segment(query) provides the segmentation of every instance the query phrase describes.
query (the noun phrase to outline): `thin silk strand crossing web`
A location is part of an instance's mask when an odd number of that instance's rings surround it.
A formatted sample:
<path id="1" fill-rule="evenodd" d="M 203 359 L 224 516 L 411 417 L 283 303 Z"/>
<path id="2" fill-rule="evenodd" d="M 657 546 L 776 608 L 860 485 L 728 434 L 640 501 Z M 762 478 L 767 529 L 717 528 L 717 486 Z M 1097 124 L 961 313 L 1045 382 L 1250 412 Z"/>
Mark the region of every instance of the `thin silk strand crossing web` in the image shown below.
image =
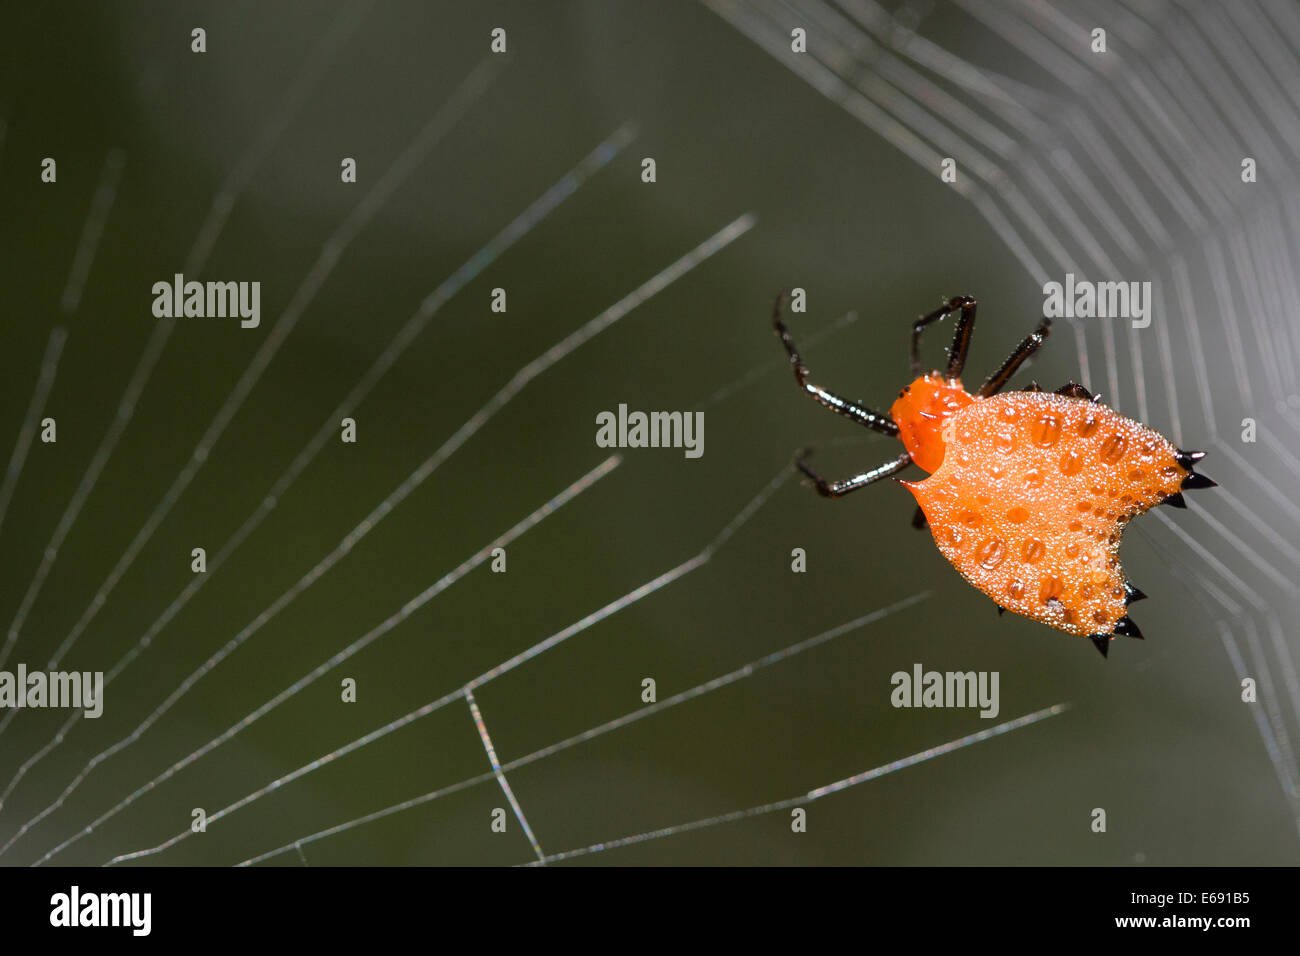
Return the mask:
<path id="1" fill-rule="evenodd" d="M 508 801 L 517 820 L 540 862 L 544 862 L 546 857 L 537 838 L 528 822 L 523 810 L 511 787 L 501 766 L 477 701 L 472 692 L 466 689 L 464 697 L 492 768 L 493 774 Z"/>

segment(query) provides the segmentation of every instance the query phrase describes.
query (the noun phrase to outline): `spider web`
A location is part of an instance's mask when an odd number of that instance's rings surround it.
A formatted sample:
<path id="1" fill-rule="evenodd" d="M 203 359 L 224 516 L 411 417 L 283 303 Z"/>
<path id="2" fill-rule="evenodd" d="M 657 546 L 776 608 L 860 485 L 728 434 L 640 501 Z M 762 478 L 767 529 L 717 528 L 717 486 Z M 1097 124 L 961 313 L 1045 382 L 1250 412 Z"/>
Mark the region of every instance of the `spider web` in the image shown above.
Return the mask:
<path id="1" fill-rule="evenodd" d="M 1162 511 L 1155 516 L 1195 560 L 1172 543 L 1161 551 L 1204 591 L 1191 590 L 1210 616 L 1237 677 L 1257 675 L 1268 699 L 1255 718 L 1279 782 L 1300 827 L 1296 758 L 1290 743 L 1300 715 L 1294 644 L 1282 627 L 1299 552 L 1278 529 L 1279 507 L 1294 522 L 1291 500 L 1295 460 L 1276 433 L 1295 432 L 1300 404 L 1292 358 L 1297 328 L 1285 306 L 1297 288 L 1294 269 L 1297 202 L 1295 126 L 1300 17 L 1284 2 L 1228 12 L 1216 4 L 1104 3 L 1087 7 L 1024 2 L 996 6 L 958 0 L 956 6 L 1040 71 L 1034 88 L 964 59 L 916 33 L 919 5 L 906 6 L 893 15 L 874 2 L 740 4 L 709 0 L 714 10 L 828 97 L 930 170 L 948 155 L 971 174 L 955 183 L 1039 285 L 1071 273 L 1112 277 L 1142 276 L 1154 285 L 1157 319 L 1149 331 L 1129 326 L 1124 349 L 1112 322 L 1071 321 L 1082 379 L 1105 383 L 1107 402 L 1146 421 L 1169 421 L 1173 436 L 1185 443 L 1194 433 L 1235 470 L 1220 496 L 1197 503 L 1191 531 Z M 815 57 L 787 57 L 786 22 L 807 23 L 818 39 Z M 1279 170 L 1257 193 L 1241 192 L 1238 171 L 1246 155 Z M 1259 452 L 1235 439 L 1242 415 L 1268 422 Z M 1110 24 L 1108 53 L 1094 54 L 1087 41 L 1095 24 Z M 1230 551 L 1246 564 L 1240 573 L 1214 554 Z M 1199 414 L 1192 423 L 1181 418 L 1188 401 Z M 1189 368 L 1196 388 L 1177 388 Z M 1230 382 L 1239 402 L 1217 392 Z M 1144 359 L 1144 348 L 1158 353 L 1158 366 Z"/>
<path id="2" fill-rule="evenodd" d="M 297 494 L 318 503 L 347 485 L 334 449 L 339 419 L 384 405 L 441 346 L 457 349 L 458 305 L 518 258 L 545 256 L 545 237 L 588 220 L 635 184 L 639 127 L 622 121 L 518 187 L 533 198 L 479 233 L 436 283 L 423 276 L 410 317 L 363 339 L 365 359 L 321 375 L 290 444 L 254 466 L 244 418 L 272 412 L 275 370 L 293 359 L 298 322 L 326 307 L 339 272 L 394 220 L 395 201 L 496 102 L 517 64 L 490 57 L 449 68 L 442 93 L 332 227 L 321 230 L 285 301 L 193 427 L 193 450 L 148 499 L 99 580 L 56 573 L 117 467 L 130 468 L 135 415 L 166 399 L 168 344 L 186 325 L 159 320 L 122 364 L 126 382 L 98 441 L 80 441 L 84 467 L 32 548 L 0 657 L 49 668 L 103 658 L 109 703 L 121 686 L 133 707 L 107 707 L 103 721 L 10 710 L 1 720 L 0 858 L 9 863 L 242 862 L 393 859 L 442 863 L 441 842 L 472 827 L 470 858 L 538 864 L 593 857 L 626 862 L 657 846 L 674 862 L 771 856 L 777 840 L 757 819 L 816 805 L 833 833 L 881 833 L 853 800 L 889 800 L 878 782 L 929 764 L 931 784 L 979 792 L 958 756 L 1023 741 L 1022 764 L 1089 738 L 1058 729 L 1122 704 L 1090 682 L 1017 685 L 1017 706 L 990 723 L 954 716 L 880 734 L 850 723 L 857 708 L 885 728 L 889 671 L 953 653 L 951 644 L 899 647 L 945 625 L 936 595 L 962 594 L 960 581 L 919 587 L 900 575 L 824 610 L 788 592 L 790 544 L 817 542 L 815 562 L 850 547 L 828 526 L 780 518 L 780 509 L 824 507 L 791 479 L 784 433 L 704 480 L 589 446 L 587 406 L 546 426 L 583 432 L 561 469 L 550 458 L 522 485 L 487 501 L 464 482 L 500 463 L 512 414 L 544 414 L 561 393 L 646 345 L 627 328 L 690 310 L 703 282 L 736 312 L 729 263 L 769 226 L 747 206 L 686 215 L 674 241 L 645 246 L 595 283 L 606 304 L 579 317 L 566 307 L 490 361 L 417 439 L 411 461 L 392 459 L 352 506 L 275 524 Z M 1287 622 L 1293 613 L 1295 420 L 1294 238 L 1300 212 L 1292 180 L 1300 20 L 1284 3 L 1227 14 L 1215 5 L 1119 4 L 1045 4 L 906 6 L 892 14 L 872 3 L 713 3 L 679 10 L 684 22 L 728 25 L 710 39 L 738 58 L 754 43 L 774 84 L 801 80 L 927 173 L 940 203 L 968 203 L 1036 286 L 1066 274 L 1150 280 L 1157 291 L 1150 329 L 1094 320 L 1069 322 L 1074 367 L 1116 407 L 1211 455 L 1220 489 L 1139 523 L 1144 570 L 1185 602 L 1147 632 L 1185 630 L 1133 666 L 1126 691 L 1159 698 L 1177 674 L 1234 702 L 1242 677 L 1258 680 L 1260 703 L 1236 714 L 1227 745 L 1246 751 L 1246 808 L 1259 799 L 1258 753 L 1300 827 L 1294 734 L 1300 731 L 1300 689 Z M 0 535 L 10 503 L 46 496 L 25 467 L 79 327 L 130 157 L 115 147 L 105 154 L 58 299 L 62 317 L 28 364 L 26 399 L 0 495 Z M 232 216 L 360 34 L 386 31 L 368 6 L 345 5 L 298 64 L 219 186 L 184 259 L 186 275 L 208 275 Z M 753 407 L 788 409 L 784 359 L 749 316 L 729 327 L 760 338 L 753 365 L 720 352 L 665 400 L 723 417 L 734 443 Z M 673 522 L 655 544 L 598 550 L 615 569 L 587 576 L 544 555 L 596 539 L 647 488 L 655 501 L 698 496 L 685 541 Z M 339 720 L 335 680 L 374 660 L 360 688 L 381 686 L 385 668 L 426 669 L 431 680 Z M 488 562 L 499 547 L 511 554 L 507 578 L 574 578 L 515 599 L 555 607 L 519 623 L 495 616 Z M 183 579 L 159 575 L 171 525 L 200 513 L 211 542 L 206 573 Z M 385 589 L 370 571 L 411 561 L 390 516 L 437 527 L 450 540 Z M 279 634 L 305 626 L 298 608 L 332 589 L 366 593 L 356 612 L 312 616 L 313 641 Z M 851 312 L 798 335 L 812 362 L 863 325 Z M 813 682 L 834 741 L 802 729 L 813 720 L 791 703 L 776 717 L 758 715 Z M 282 575 L 243 599 L 247 551 L 285 549 Z M 205 473 L 223 460 L 249 489 L 226 513 Z M 476 614 L 502 639 L 475 649 L 446 639 Z M 512 843 L 489 853 L 486 808 L 508 807 Z M 688 749 L 698 733 L 702 752 L 692 780 L 654 745 Z M 870 697 L 827 676 L 854 660 L 875 681 Z M 1109 54 L 1089 52 L 1092 21 L 1109 23 Z M 139 613 L 103 621 L 120 586 Z M 1016 658 L 985 652 L 957 663 L 1008 669 Z M 60 585 L 73 616 L 38 615 Z M 1238 178 L 1244 154 L 1268 172 L 1248 188 Z M 936 173 L 943 156 L 958 160 L 959 181 L 941 186 Z M 662 699 L 640 700 L 640 677 L 658 673 Z M 623 690 L 562 683 L 557 667 Z M 693 646 L 665 637 L 698 615 Z M 618 794 L 649 786 L 656 799 L 619 806 Z M 809 53 L 791 54 L 791 27 L 808 29 Z M 1258 420 L 1258 443 L 1237 441 L 1241 418 Z M 620 641 L 636 645 L 630 665 L 605 654 Z M 209 831 L 189 829 L 193 806 L 205 807 Z M 536 698 L 528 681 L 561 688 Z M 961 49 L 924 36 L 962 36 Z M 1107 860 L 1131 859 L 1132 839 Z M 748 772 L 735 753 L 761 755 Z M 234 604 L 234 626 L 213 601 Z M 550 529 L 576 521 L 568 539 Z"/>

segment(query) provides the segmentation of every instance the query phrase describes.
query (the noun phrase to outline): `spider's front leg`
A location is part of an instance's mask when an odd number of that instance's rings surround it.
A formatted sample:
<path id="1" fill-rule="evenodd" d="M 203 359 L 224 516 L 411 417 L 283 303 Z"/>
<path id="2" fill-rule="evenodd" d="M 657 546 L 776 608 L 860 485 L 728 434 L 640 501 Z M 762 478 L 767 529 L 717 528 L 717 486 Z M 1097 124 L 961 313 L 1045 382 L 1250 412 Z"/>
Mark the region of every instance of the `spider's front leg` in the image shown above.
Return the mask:
<path id="1" fill-rule="evenodd" d="M 818 491 L 822 496 L 830 498 L 840 497 L 874 482 L 897 473 L 912 463 L 911 454 L 904 453 L 895 460 L 881 465 L 874 469 L 840 481 L 829 482 L 810 468 L 806 461 L 812 454 L 812 449 L 802 449 L 794 460 L 797 468 L 806 476 L 813 481 Z"/>
<path id="2" fill-rule="evenodd" d="M 773 313 L 773 327 L 789 355 L 795 378 L 800 387 L 820 404 L 871 430 L 893 437 L 898 435 L 898 428 L 889 415 L 877 410 L 865 408 L 861 403 L 847 400 L 810 382 L 810 373 L 801 358 L 790 334 L 782 319 L 782 306 L 785 295 L 783 291 L 776 298 Z"/>
<path id="3" fill-rule="evenodd" d="M 969 296 L 959 296 L 951 299 L 938 309 L 919 319 L 913 325 L 910 344 L 910 359 L 913 376 L 920 376 L 922 367 L 919 354 L 920 338 L 926 327 L 956 312 L 961 311 L 954 332 L 953 342 L 949 350 L 949 358 L 946 374 L 947 379 L 959 379 L 963 371 L 973 333 L 977 309 L 977 301 Z"/>

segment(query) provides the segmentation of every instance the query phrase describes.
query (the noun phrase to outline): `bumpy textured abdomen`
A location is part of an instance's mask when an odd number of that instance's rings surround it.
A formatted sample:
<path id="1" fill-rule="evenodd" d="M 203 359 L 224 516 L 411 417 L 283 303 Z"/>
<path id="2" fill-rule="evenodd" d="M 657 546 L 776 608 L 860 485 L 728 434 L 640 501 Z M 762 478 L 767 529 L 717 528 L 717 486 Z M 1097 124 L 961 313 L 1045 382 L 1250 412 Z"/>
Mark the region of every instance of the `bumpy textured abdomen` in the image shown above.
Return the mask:
<path id="1" fill-rule="evenodd" d="M 1016 392 L 978 400 L 954 414 L 945 427 L 946 451 L 941 468 L 921 483 L 906 483 L 923 509 L 939 549 L 968 581 L 1007 609 L 1076 635 L 1111 634 L 1125 611 L 1124 575 L 1118 554 L 1126 522 L 1178 492 L 1188 471 L 1176 462 L 1177 447 L 1156 432 L 1098 403 L 1049 393 Z"/>

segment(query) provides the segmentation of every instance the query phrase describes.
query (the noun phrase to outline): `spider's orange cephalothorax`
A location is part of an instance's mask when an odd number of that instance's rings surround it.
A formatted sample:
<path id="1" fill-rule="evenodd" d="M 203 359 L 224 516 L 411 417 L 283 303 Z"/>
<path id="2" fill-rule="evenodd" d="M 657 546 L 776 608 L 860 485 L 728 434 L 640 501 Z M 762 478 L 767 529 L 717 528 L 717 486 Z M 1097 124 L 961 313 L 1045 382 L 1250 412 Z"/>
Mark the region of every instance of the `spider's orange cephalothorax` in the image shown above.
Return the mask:
<path id="1" fill-rule="evenodd" d="M 943 426 L 954 413 L 975 401 L 964 389 L 959 379 L 946 379 L 936 371 L 916 379 L 902 390 L 890 410 L 891 417 L 898 427 L 898 435 L 917 466 L 928 472 L 935 472 L 943 464 L 945 445 L 942 436 Z"/>

